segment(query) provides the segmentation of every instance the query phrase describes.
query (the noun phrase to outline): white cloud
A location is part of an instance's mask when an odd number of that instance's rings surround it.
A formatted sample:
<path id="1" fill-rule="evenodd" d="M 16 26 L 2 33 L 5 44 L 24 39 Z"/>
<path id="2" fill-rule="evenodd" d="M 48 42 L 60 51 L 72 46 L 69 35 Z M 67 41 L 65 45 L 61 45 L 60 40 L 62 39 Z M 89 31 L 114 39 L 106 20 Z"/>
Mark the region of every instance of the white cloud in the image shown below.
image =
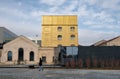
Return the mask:
<path id="1" fill-rule="evenodd" d="M 33 11 L 32 10 L 31 15 L 37 17 L 43 15 L 77 15 L 78 1 L 79 0 L 70 0 L 68 5 L 63 5 L 61 4 L 65 4 L 63 3 L 68 0 L 61 0 L 59 2 L 56 0 L 50 0 L 50 2 L 45 0 L 40 0 L 41 3 L 45 3 L 50 5 L 54 5 L 55 6 L 50 6 L 48 10 L 48 11 L 43 10 L 39 10 Z M 60 4 L 63 6 L 57 5 L 58 3 Z M 72 11 L 75 10 L 76 9 L 76 11 Z M 56 2 L 57 2 L 57 3 L 56 3 Z"/>
<path id="2" fill-rule="evenodd" d="M 89 30 L 85 29 L 79 29 L 79 37 L 78 35 L 79 39 L 79 44 L 82 45 L 86 45 L 84 46 L 89 45 L 90 45 L 104 39 L 107 40 L 115 37 L 119 35 L 120 34 L 113 31 L 106 32 L 104 31 L 95 31 L 91 30 L 87 29 Z"/>
<path id="3" fill-rule="evenodd" d="M 77 12 L 73 12 L 69 10 L 71 9 L 67 10 L 63 11 L 63 13 L 60 9 L 58 12 L 57 8 L 58 9 L 60 8 L 54 7 L 50 8 L 50 9 L 47 13 L 47 11 L 38 10 L 40 11 L 33 11 L 31 12 L 31 16 L 36 17 L 41 17 L 43 15 L 77 15 Z"/>
<path id="4" fill-rule="evenodd" d="M 104 20 L 104 24 L 106 22 L 114 22 L 115 21 L 113 17 L 112 19 L 112 15 L 104 11 L 103 11 L 99 13 L 96 13 L 96 15 L 95 19 L 97 19 L 103 22 Z"/>
<path id="5" fill-rule="evenodd" d="M 84 21 L 83 24 L 86 25 L 93 25 L 97 23 L 90 20 L 87 21 Z"/>
<path id="6" fill-rule="evenodd" d="M 14 9 L 7 7 L 0 7 L 0 12 L 4 13 L 11 16 L 15 17 L 19 18 L 17 17 L 24 19 L 29 19 L 29 15 L 24 13 L 20 10 L 14 8 Z"/>
<path id="7" fill-rule="evenodd" d="M 119 2 L 120 4 L 120 0 L 80 0 L 80 2 L 82 5 L 86 4 L 87 5 L 91 5 L 102 9 L 106 9 L 107 11 L 107 9 L 111 10 L 115 11 L 113 10 L 118 10 L 119 9 L 120 10 L 118 7 L 120 7 Z"/>
<path id="8" fill-rule="evenodd" d="M 18 2 L 18 5 L 21 6 L 22 6 L 22 2 Z"/>
<path id="9" fill-rule="evenodd" d="M 104 24 L 97 24 L 95 25 L 91 25 L 91 28 L 96 29 L 103 29 L 114 30 L 114 32 L 117 28 L 117 30 L 120 29 L 120 27 L 116 25 Z"/>
<path id="10" fill-rule="evenodd" d="M 53 8 L 52 6 L 49 10 L 49 12 L 53 12 L 52 13 L 57 11 L 59 8 L 60 7 L 55 6 Z"/>
<path id="11" fill-rule="evenodd" d="M 120 21 L 118 21 L 117 22 L 120 26 Z"/>
<path id="12" fill-rule="evenodd" d="M 78 10 L 78 14 L 80 17 L 83 16 L 88 16 L 89 14 L 88 9 L 87 11 L 87 6 L 85 5 L 80 6 L 79 4 Z"/>
<path id="13" fill-rule="evenodd" d="M 97 0 L 84 0 L 87 4 L 92 5 L 96 4 Z"/>
<path id="14" fill-rule="evenodd" d="M 101 3 L 102 8 L 110 9 L 114 10 L 118 10 L 118 7 L 120 7 L 119 2 L 120 4 L 120 0 L 102 0 Z"/>
<path id="15" fill-rule="evenodd" d="M 4 21 L 1 17 L 0 20 L 0 26 L 8 28 L 10 30 L 16 34 L 19 35 L 31 36 L 36 35 L 36 34 L 41 35 L 41 25 L 39 24 L 34 24 L 29 22 L 21 21 L 23 22 L 19 21 L 21 22 L 11 20 L 7 18 L 4 18 Z"/>
<path id="16" fill-rule="evenodd" d="M 106 39 L 114 37 L 120 34 L 120 33 L 116 32 L 115 31 L 120 29 L 120 23 L 116 17 L 119 18 L 120 16 L 119 12 L 120 8 L 120 5 L 118 4 L 120 1 L 120 0 L 39 0 L 40 3 L 34 4 L 36 6 L 32 6 L 32 4 L 33 3 L 27 4 L 28 5 L 33 7 L 32 11 L 30 8 L 24 7 L 27 6 L 22 2 L 12 3 L 17 4 L 20 8 L 16 7 L 15 6 L 10 4 L 6 5 L 0 5 L 0 13 L 3 13 L 8 16 L 4 17 L 6 18 L 1 18 L 2 15 L 0 14 L 0 25 L 4 26 L 8 28 L 14 32 L 19 35 L 23 35 L 28 36 L 37 34 L 41 34 L 41 15 L 78 15 L 79 22 L 78 20 L 78 22 L 80 26 L 79 29 L 79 43 L 83 45 L 89 45 L 102 39 Z M 118 11 L 118 14 L 114 13 L 115 10 Z M 40 9 L 39 8 L 39 7 L 43 7 L 42 10 Z M 98 29 L 96 30 L 91 30 L 89 29 Z M 99 31 L 100 28 L 103 31 Z M 47 9 L 45 6 L 45 5 L 47 5 Z M 84 27 L 84 31 L 83 29 L 80 29 Z M 12 19 L 8 18 L 11 17 L 12 17 Z M 19 19 L 19 21 L 15 20 L 18 19 Z M 113 12 L 114 14 L 110 13 Z M 107 31 L 105 30 L 106 28 L 107 30 Z M 8 7 L 11 6 L 13 7 Z M 80 25 L 82 24 L 83 26 Z M 42 6 L 43 4 L 44 6 Z M 92 5 L 92 9 L 91 7 Z M 111 31 L 112 29 L 112 33 Z M 39 5 L 40 4 L 42 5 Z M 14 7 L 16 8 L 13 8 Z M 116 23 L 118 24 L 115 24 Z"/>
<path id="17" fill-rule="evenodd" d="M 80 14 L 79 15 L 80 17 L 78 18 L 83 18 L 83 21 L 81 21 L 82 24 L 88 26 L 90 28 L 95 28 L 99 29 L 97 28 L 104 29 L 104 28 L 111 29 L 115 29 L 119 27 L 115 25 L 116 20 L 115 19 L 112 15 L 113 14 L 111 14 L 106 11 L 96 12 L 95 10 L 91 10 L 90 8 L 90 10 L 85 6 L 81 7 L 79 10 Z"/>
<path id="18" fill-rule="evenodd" d="M 40 3 L 43 3 L 49 5 L 58 6 L 63 4 L 66 0 L 58 0 L 60 1 L 56 0 L 40 0 Z"/>
<path id="19" fill-rule="evenodd" d="M 88 28 L 97 29 L 104 29 L 113 30 L 118 29 L 116 30 L 120 29 L 120 26 L 118 25 L 105 23 L 92 21 L 88 20 L 90 21 L 87 21 L 83 22 L 83 24 L 88 26 Z"/>
<path id="20" fill-rule="evenodd" d="M 64 11 L 68 12 L 72 12 L 73 10 L 77 8 L 79 3 L 78 0 L 72 0 L 74 1 L 71 0 L 69 5 L 66 5 L 65 9 L 64 7 Z"/>

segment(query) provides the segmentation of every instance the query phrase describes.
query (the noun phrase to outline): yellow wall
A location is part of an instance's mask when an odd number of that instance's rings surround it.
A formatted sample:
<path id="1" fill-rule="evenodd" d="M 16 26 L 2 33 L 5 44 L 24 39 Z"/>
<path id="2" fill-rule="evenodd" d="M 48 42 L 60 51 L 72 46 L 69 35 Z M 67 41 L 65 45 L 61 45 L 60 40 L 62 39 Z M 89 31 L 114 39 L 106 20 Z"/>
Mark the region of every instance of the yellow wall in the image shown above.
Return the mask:
<path id="1" fill-rule="evenodd" d="M 50 15 L 51 16 L 42 16 L 42 46 L 45 47 L 56 47 L 60 44 L 63 46 L 71 46 L 72 44 L 76 46 L 78 46 L 78 27 L 77 20 L 77 16 L 71 15 L 67 16 L 63 15 L 65 16 L 57 16 L 59 15 L 54 16 Z M 58 40 L 57 36 L 59 35 L 62 35 L 62 40 Z M 70 37 L 71 35 L 75 35 L 75 39 L 73 40 L 72 41 Z M 75 27 L 75 30 L 73 31 L 70 30 L 70 27 Z M 58 31 L 58 27 L 62 27 L 62 30 L 60 31 Z"/>

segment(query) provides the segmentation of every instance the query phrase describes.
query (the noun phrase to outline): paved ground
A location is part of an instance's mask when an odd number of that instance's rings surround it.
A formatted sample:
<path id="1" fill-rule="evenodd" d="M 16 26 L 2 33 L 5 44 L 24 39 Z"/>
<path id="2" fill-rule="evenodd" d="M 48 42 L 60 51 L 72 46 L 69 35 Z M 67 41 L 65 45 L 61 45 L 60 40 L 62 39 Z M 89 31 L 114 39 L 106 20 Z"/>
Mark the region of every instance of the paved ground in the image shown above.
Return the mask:
<path id="1" fill-rule="evenodd" d="M 0 79 L 120 79 L 120 70 L 88 70 L 72 69 L 44 69 L 44 71 L 38 71 L 38 69 L 34 69 L 22 68 L 0 68 Z"/>

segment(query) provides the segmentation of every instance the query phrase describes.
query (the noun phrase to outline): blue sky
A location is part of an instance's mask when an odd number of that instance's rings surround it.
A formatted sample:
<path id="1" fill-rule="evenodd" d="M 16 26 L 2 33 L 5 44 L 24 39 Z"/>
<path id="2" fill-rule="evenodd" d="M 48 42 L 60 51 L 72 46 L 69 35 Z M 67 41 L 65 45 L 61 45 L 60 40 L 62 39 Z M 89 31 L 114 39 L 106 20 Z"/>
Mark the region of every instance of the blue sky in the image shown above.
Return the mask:
<path id="1" fill-rule="evenodd" d="M 78 28 L 79 34 L 79 44 L 84 45 L 90 45 L 100 40 L 105 39 L 107 40 L 120 35 L 120 0 L 0 0 L 0 26 L 5 27 L 9 29 L 18 35 L 30 36 L 31 37 L 37 35 L 41 36 L 41 16 L 44 15 L 77 15 L 78 17 L 78 24 L 79 30 Z"/>

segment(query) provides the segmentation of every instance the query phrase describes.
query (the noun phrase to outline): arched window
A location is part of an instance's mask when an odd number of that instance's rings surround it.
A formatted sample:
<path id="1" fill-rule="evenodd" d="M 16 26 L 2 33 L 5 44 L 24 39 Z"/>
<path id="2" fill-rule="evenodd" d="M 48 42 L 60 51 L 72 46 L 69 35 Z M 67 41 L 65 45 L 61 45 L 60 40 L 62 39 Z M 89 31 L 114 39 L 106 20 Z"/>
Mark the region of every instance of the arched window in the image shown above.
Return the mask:
<path id="1" fill-rule="evenodd" d="M 62 31 L 62 27 L 58 27 L 57 29 L 58 31 Z"/>
<path id="2" fill-rule="evenodd" d="M 69 30 L 74 31 L 75 29 L 75 27 L 73 26 L 69 28 L 71 29 Z"/>
<path id="3" fill-rule="evenodd" d="M 29 57 L 30 59 L 28 60 L 33 61 L 34 61 L 34 52 L 32 50 L 29 55 Z"/>
<path id="4" fill-rule="evenodd" d="M 70 39 L 71 37 L 71 40 L 73 40 L 75 39 L 75 35 L 71 35 Z"/>
<path id="5" fill-rule="evenodd" d="M 58 35 L 57 39 L 58 37 L 58 40 L 62 40 L 62 35 Z"/>
<path id="6" fill-rule="evenodd" d="M 18 59 L 19 61 L 23 61 L 24 59 L 23 60 L 24 56 L 24 52 L 23 48 L 19 48 L 18 53 Z"/>
<path id="7" fill-rule="evenodd" d="M 7 54 L 8 61 L 12 61 L 12 51 L 8 51 L 8 56 Z"/>

